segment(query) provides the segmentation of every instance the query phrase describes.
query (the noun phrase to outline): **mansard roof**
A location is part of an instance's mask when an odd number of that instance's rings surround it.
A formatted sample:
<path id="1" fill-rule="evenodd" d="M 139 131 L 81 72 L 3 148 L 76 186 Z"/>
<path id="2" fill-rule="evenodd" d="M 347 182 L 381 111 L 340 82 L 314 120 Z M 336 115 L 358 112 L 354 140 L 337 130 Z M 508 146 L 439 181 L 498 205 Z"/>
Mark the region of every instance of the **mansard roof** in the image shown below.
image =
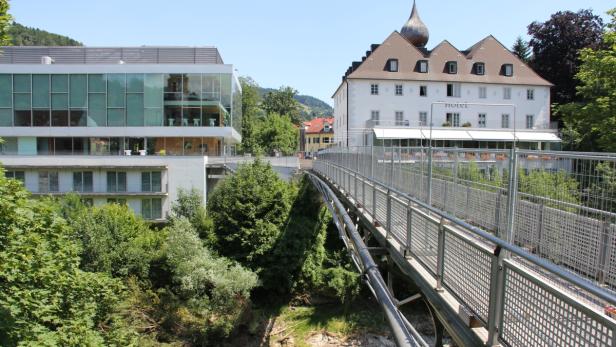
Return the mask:
<path id="1" fill-rule="evenodd" d="M 431 50 L 416 47 L 395 30 L 381 45 L 373 45 L 361 62 L 354 62 L 345 75 L 344 79 L 416 80 L 421 81 L 462 82 L 497 84 L 548 86 L 553 85 L 541 77 L 491 35 L 483 39 L 463 52 L 459 50 L 446 40 L 440 43 Z M 429 69 L 427 73 L 420 73 L 417 66 L 419 60 L 428 60 Z M 398 59 L 398 72 L 387 71 L 388 62 L 392 59 Z M 451 61 L 457 62 L 457 73 L 451 74 L 446 71 L 446 64 Z M 485 67 L 485 72 L 482 76 L 475 73 L 475 63 L 483 63 Z M 508 64 L 513 65 L 513 76 L 505 76 L 503 72 L 503 66 Z"/>

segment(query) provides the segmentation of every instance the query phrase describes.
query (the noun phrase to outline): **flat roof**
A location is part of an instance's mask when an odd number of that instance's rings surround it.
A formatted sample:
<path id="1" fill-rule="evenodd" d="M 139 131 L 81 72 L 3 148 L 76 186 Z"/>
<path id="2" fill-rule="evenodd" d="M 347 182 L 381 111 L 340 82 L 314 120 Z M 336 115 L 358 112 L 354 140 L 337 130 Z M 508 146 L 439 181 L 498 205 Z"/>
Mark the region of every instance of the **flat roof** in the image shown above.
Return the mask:
<path id="1" fill-rule="evenodd" d="M 533 142 L 562 142 L 555 132 L 551 132 L 547 130 L 543 131 L 484 130 L 457 128 L 446 129 L 440 128 L 434 129 L 424 128 L 420 129 L 414 128 L 404 128 L 399 127 L 395 128 L 375 128 L 373 131 L 377 139 L 421 139 L 446 140 L 481 141 L 512 141 L 516 138 L 518 141 Z"/>
<path id="2" fill-rule="evenodd" d="M 43 57 L 50 57 L 54 64 L 179 64 L 225 64 L 217 48 L 211 46 L 197 47 L 163 46 L 117 47 L 57 46 L 1 46 L 0 64 L 41 64 Z"/>

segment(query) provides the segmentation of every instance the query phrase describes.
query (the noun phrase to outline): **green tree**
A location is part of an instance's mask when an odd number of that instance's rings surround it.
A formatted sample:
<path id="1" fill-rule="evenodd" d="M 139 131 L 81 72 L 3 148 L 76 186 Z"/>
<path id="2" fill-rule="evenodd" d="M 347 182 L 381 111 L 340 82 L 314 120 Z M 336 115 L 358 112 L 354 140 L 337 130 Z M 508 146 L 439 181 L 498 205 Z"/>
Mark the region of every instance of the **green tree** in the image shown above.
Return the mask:
<path id="1" fill-rule="evenodd" d="M 189 191 L 182 189 L 178 189 L 178 197 L 171 207 L 171 220 L 172 222 L 179 218 L 186 218 L 197 232 L 199 236 L 207 246 L 213 246 L 216 242 L 216 236 L 213 230 L 213 222 L 207 214 L 207 211 L 204 205 L 203 196 L 197 189 L 194 188 Z"/>
<path id="2" fill-rule="evenodd" d="M 271 154 L 275 152 L 280 152 L 284 155 L 292 155 L 298 150 L 299 131 L 288 116 L 276 114 L 275 113 L 269 115 L 259 123 L 259 138 L 265 152 Z"/>
<path id="3" fill-rule="evenodd" d="M 85 272 L 80 269 L 79 244 L 72 239 L 72 231 L 48 200 L 31 200 L 22 185 L 14 180 L 4 178 L 4 173 L 0 168 L 0 345 L 6 346 L 27 345 L 64 346 L 97 346 L 106 344 L 104 332 L 99 329 L 121 296 L 122 284 L 105 274 Z"/>
<path id="4" fill-rule="evenodd" d="M 168 231 L 167 250 L 166 257 L 171 273 L 174 295 L 183 302 L 172 314 L 174 318 L 173 325 L 178 326 L 197 343 L 201 345 L 209 343 L 220 342 L 221 338 L 227 337 L 238 321 L 241 314 L 248 307 L 250 292 L 257 284 L 257 275 L 231 260 L 217 256 L 204 246 L 189 221 L 185 218 L 180 218 L 175 220 Z"/>
<path id="5" fill-rule="evenodd" d="M 513 46 L 512 47 L 512 52 L 521 60 L 525 63 L 528 63 L 530 60 L 530 49 L 527 42 L 523 40 L 521 36 L 518 36 Z"/>
<path id="6" fill-rule="evenodd" d="M 280 235 L 281 228 L 286 221 L 291 205 L 294 194 L 294 189 L 279 178 L 277 174 L 268 163 L 257 160 L 253 163 L 240 166 L 235 174 L 224 179 L 215 189 L 210 196 L 207 208 L 208 212 L 214 223 L 214 229 L 219 241 L 218 250 L 223 255 L 239 261 L 253 269 L 258 269 L 264 265 L 265 257 L 270 251 Z"/>
<path id="7" fill-rule="evenodd" d="M 260 152 L 260 150 L 256 130 L 256 123 L 261 111 L 259 107 L 260 99 L 258 91 L 258 85 L 250 78 L 241 78 L 240 81 L 242 88 L 242 143 L 241 147 L 243 152 L 256 154 Z"/>
<path id="8" fill-rule="evenodd" d="M 9 34 L 10 26 L 11 28 L 12 16 L 8 12 L 10 6 L 8 0 L 0 0 L 0 46 L 6 46 L 11 45 L 11 38 Z"/>
<path id="9" fill-rule="evenodd" d="M 81 46 L 84 45 L 80 42 L 65 36 L 52 33 L 35 28 L 27 27 L 15 22 L 8 28 L 9 37 L 10 35 L 12 45 L 19 46 Z"/>
<path id="10" fill-rule="evenodd" d="M 603 48 L 588 48 L 580 50 L 580 59 L 582 63 L 576 76 L 580 83 L 577 89 L 578 96 L 585 101 L 559 106 L 557 110 L 564 120 L 567 128 L 568 141 L 572 149 L 594 151 L 598 150 L 616 152 L 616 108 L 616 8 L 607 12 L 612 18 L 603 37 Z"/>
<path id="11" fill-rule="evenodd" d="M 275 114 L 288 116 L 292 120 L 293 124 L 299 125 L 301 123 L 300 114 L 300 104 L 295 98 L 297 94 L 296 90 L 288 86 L 286 87 L 281 87 L 276 91 L 269 92 L 264 97 L 262 103 L 262 107 L 268 116 Z"/>

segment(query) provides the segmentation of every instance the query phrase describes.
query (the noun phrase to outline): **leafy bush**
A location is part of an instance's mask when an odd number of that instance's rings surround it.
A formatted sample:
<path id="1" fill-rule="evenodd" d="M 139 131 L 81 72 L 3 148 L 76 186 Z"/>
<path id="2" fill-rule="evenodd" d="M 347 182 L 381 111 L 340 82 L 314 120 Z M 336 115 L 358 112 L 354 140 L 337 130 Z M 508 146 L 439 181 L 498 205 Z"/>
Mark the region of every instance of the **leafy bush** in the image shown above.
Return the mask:
<path id="1" fill-rule="evenodd" d="M 253 164 L 241 165 L 235 174 L 224 179 L 211 194 L 208 205 L 208 212 L 214 223 L 214 230 L 218 238 L 218 249 L 221 254 L 237 260 L 253 269 L 257 269 L 265 264 L 265 257 L 273 247 L 280 235 L 281 229 L 286 221 L 291 207 L 292 199 L 295 195 L 294 188 L 280 179 L 269 164 L 256 160 Z"/>
<path id="2" fill-rule="evenodd" d="M 14 180 L 7 180 L 0 168 L 0 345 L 6 346 L 25 345 L 39 345 L 86 346 L 101 345 L 105 343 L 104 333 L 96 328 L 106 319 L 121 296 L 122 284 L 103 273 L 88 273 L 80 269 L 79 244 L 72 239 L 70 228 L 48 201 L 31 200 L 21 184 Z"/>
<path id="3" fill-rule="evenodd" d="M 173 322 L 181 326 L 194 337 L 198 342 L 203 343 L 216 337 L 226 337 L 234 327 L 239 317 L 248 303 L 250 292 L 257 284 L 257 275 L 232 261 L 215 255 L 203 245 L 197 234 L 186 218 L 178 218 L 169 229 L 167 244 L 167 261 L 170 269 L 173 282 L 173 292 L 184 305 L 176 305 L 175 318 L 179 321 Z"/>
<path id="4" fill-rule="evenodd" d="M 171 211 L 171 220 L 173 221 L 183 217 L 188 219 L 190 223 L 197 232 L 199 236 L 204 242 L 206 246 L 215 246 L 217 241 L 212 219 L 207 214 L 206 208 L 203 203 L 203 196 L 197 189 L 187 190 L 180 188 L 178 191 L 178 199 L 172 204 Z"/>

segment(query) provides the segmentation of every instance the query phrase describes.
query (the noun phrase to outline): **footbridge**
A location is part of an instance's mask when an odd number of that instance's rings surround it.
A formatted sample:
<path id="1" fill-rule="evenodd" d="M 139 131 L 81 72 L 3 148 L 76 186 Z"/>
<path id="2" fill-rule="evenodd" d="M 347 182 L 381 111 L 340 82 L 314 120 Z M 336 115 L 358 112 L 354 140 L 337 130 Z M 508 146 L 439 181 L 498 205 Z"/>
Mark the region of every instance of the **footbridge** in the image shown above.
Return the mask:
<path id="1" fill-rule="evenodd" d="M 397 344 L 401 346 L 427 346 L 406 318 L 401 307 L 423 297 L 436 321 L 436 345 L 442 345 L 442 328 L 461 346 L 616 346 L 616 322 L 613 317 L 616 298 L 616 156 L 585 153 L 471 149 L 444 149 L 372 146 L 368 147 L 332 148 L 320 154 L 309 175 L 331 210 L 336 224 L 352 258 L 381 305 L 390 324 Z M 407 298 L 397 298 L 391 286 L 392 274 L 413 282 L 420 292 Z M 378 270 L 372 257 L 386 256 L 394 268 Z"/>

